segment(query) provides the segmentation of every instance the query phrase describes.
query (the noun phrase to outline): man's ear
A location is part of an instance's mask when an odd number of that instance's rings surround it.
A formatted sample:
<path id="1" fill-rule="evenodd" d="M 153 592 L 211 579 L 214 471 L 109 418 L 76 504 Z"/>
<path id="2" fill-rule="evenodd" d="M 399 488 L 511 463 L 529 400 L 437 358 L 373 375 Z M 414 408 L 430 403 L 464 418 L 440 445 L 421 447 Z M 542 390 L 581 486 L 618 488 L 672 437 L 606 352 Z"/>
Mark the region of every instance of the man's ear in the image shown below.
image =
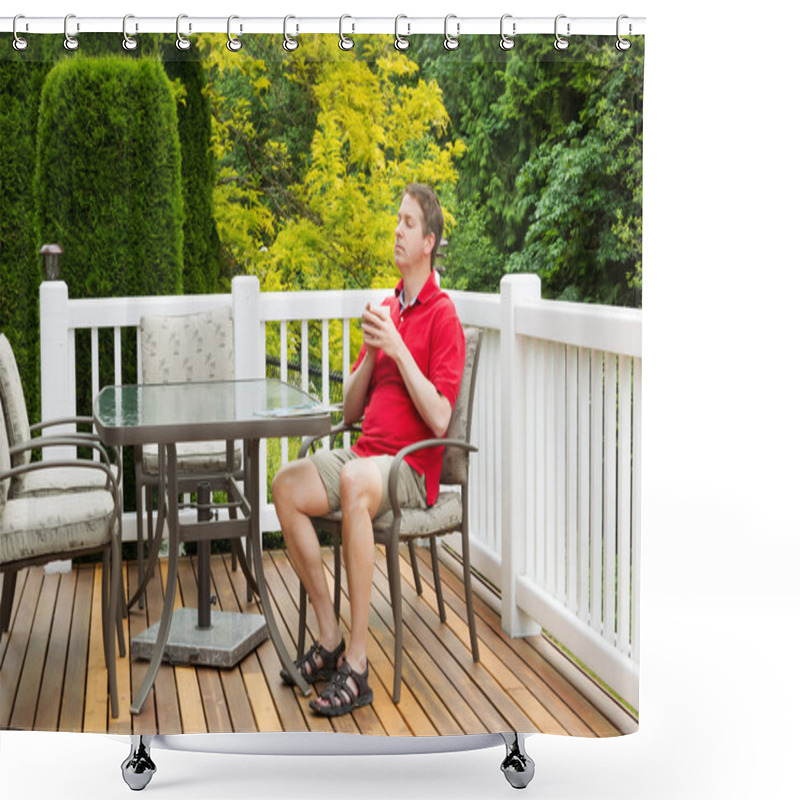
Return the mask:
<path id="1" fill-rule="evenodd" d="M 426 255 L 431 255 L 433 251 L 435 244 L 435 237 L 434 233 L 429 233 L 425 238 L 425 246 L 424 251 Z"/>

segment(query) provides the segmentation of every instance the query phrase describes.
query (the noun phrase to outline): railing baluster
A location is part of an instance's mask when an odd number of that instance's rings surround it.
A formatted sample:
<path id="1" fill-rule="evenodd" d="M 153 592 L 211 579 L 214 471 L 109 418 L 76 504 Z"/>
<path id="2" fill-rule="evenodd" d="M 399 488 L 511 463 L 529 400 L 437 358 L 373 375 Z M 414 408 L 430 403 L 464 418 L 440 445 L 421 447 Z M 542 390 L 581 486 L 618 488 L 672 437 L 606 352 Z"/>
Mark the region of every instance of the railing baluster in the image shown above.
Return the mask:
<path id="1" fill-rule="evenodd" d="M 627 356 L 619 356 L 618 437 L 618 449 L 617 470 L 618 480 L 617 501 L 618 505 L 617 516 L 618 543 L 617 564 L 617 649 L 625 655 L 629 655 L 630 636 L 631 532 L 630 507 L 631 491 L 631 396 L 632 390 L 631 359 Z"/>
<path id="2" fill-rule="evenodd" d="M 301 323 L 301 387 L 303 391 L 308 392 L 309 388 L 309 354 L 308 319 L 303 319 Z"/>
<path id="3" fill-rule="evenodd" d="M 591 404 L 590 378 L 591 372 L 591 351 L 581 348 L 579 352 L 579 373 L 578 378 L 579 400 L 579 422 L 578 488 L 579 502 L 578 520 L 579 550 L 578 610 L 580 619 L 588 624 L 590 617 L 590 505 L 591 494 L 590 487 L 591 452 L 590 422 Z"/>
<path id="4" fill-rule="evenodd" d="M 321 358 L 322 380 L 322 402 L 327 406 L 330 402 L 330 375 L 329 352 L 329 320 L 325 319 L 322 322 L 322 351 Z"/>
<path id="5" fill-rule="evenodd" d="M 576 347 L 569 345 L 566 349 L 566 418 L 567 422 L 566 441 L 566 510 L 565 527 L 567 539 L 566 546 L 566 605 L 573 611 L 577 611 L 579 590 L 578 547 L 578 467 L 579 461 L 578 450 L 579 440 L 578 417 L 578 356 Z"/>
<path id="6" fill-rule="evenodd" d="M 115 325 L 114 330 L 114 384 L 123 384 L 121 347 L 121 328 Z"/>
<path id="7" fill-rule="evenodd" d="M 288 379 L 288 323 L 285 319 L 280 322 L 280 380 L 286 382 Z M 281 464 L 288 462 L 288 439 L 284 437 L 280 439 L 281 455 Z"/>
<path id="8" fill-rule="evenodd" d="M 603 636 L 610 642 L 614 643 L 616 632 L 616 589 L 617 526 L 616 511 L 617 469 L 616 449 L 617 403 L 617 356 L 606 352 L 604 362 L 605 375 L 604 390 L 604 440 L 605 446 L 603 463 L 604 471 L 604 532 L 603 545 L 604 555 L 603 578 Z"/>
<path id="9" fill-rule="evenodd" d="M 635 358 L 633 368 L 633 418 L 632 487 L 631 510 L 632 544 L 632 582 L 631 601 L 632 607 L 631 646 L 632 660 L 638 664 L 640 660 L 640 566 L 641 518 L 641 481 L 642 415 L 642 359 Z"/>
<path id="10" fill-rule="evenodd" d="M 555 457 L 556 469 L 555 473 L 554 520 L 555 546 L 555 567 L 556 577 L 554 587 L 556 597 L 562 603 L 566 603 L 566 568 L 567 564 L 566 551 L 566 443 L 566 358 L 565 345 L 554 344 L 554 399 Z"/>
<path id="11" fill-rule="evenodd" d="M 591 578 L 591 627 L 599 633 L 602 629 L 602 571 L 603 501 L 603 371 L 602 352 L 592 350 L 591 365 L 591 419 L 590 520 L 591 558 L 590 562 Z"/>

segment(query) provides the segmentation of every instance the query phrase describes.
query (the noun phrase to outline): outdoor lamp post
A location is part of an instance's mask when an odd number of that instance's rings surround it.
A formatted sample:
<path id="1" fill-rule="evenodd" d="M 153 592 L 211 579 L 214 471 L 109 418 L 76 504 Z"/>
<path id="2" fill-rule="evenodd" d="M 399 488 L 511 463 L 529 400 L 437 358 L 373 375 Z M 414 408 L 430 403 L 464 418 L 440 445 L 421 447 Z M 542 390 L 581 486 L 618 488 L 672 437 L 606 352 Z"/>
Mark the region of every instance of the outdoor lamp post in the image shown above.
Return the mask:
<path id="1" fill-rule="evenodd" d="M 61 263 L 61 257 L 63 253 L 62 247 L 57 244 L 47 244 L 41 248 L 40 253 L 43 257 L 45 275 L 46 279 L 51 281 L 58 280 L 60 276 Z"/>

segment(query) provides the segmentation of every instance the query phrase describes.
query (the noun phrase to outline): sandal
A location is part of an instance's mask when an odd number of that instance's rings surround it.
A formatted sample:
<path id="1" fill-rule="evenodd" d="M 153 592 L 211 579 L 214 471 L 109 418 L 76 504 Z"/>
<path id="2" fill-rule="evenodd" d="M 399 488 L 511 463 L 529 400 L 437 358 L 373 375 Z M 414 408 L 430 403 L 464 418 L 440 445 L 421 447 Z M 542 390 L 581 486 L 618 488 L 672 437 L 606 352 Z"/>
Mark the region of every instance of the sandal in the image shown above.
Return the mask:
<path id="1" fill-rule="evenodd" d="M 374 693 L 368 684 L 368 664 L 363 673 L 356 673 L 345 659 L 327 686 L 320 694 L 319 698 L 311 701 L 310 706 L 312 710 L 319 714 L 330 717 L 340 716 L 351 712 L 372 702 Z M 358 693 L 356 696 L 348 683 L 348 678 L 352 678 Z M 320 704 L 319 700 L 326 700 L 327 704 Z M 338 704 L 333 703 L 338 699 Z"/>
<path id="2" fill-rule="evenodd" d="M 322 647 L 319 642 L 315 641 L 309 650 L 301 657 L 294 661 L 294 663 L 301 675 L 309 683 L 313 683 L 321 679 L 329 680 L 337 671 L 339 659 L 345 651 L 345 645 L 344 636 L 334 651 L 329 651 Z M 281 669 L 280 676 L 285 685 L 294 685 L 294 681 L 286 669 Z M 317 667 L 317 656 L 321 660 L 321 665 Z M 308 665 L 308 671 L 304 668 Z"/>

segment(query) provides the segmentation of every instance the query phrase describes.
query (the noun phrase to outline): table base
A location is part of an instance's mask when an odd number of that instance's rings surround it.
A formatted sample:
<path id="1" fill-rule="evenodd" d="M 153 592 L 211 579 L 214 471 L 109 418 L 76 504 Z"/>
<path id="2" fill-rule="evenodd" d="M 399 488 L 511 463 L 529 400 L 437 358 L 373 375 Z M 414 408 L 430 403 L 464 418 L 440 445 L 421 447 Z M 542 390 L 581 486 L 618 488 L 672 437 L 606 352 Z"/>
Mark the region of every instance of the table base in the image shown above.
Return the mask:
<path id="1" fill-rule="evenodd" d="M 268 629 L 263 615 L 211 611 L 211 628 L 201 630 L 197 625 L 197 609 L 174 609 L 164 654 L 162 660 L 171 664 L 200 665 L 225 668 L 232 667 L 259 645 L 268 638 Z M 131 658 L 151 660 L 160 626 L 159 622 L 131 640 Z"/>

